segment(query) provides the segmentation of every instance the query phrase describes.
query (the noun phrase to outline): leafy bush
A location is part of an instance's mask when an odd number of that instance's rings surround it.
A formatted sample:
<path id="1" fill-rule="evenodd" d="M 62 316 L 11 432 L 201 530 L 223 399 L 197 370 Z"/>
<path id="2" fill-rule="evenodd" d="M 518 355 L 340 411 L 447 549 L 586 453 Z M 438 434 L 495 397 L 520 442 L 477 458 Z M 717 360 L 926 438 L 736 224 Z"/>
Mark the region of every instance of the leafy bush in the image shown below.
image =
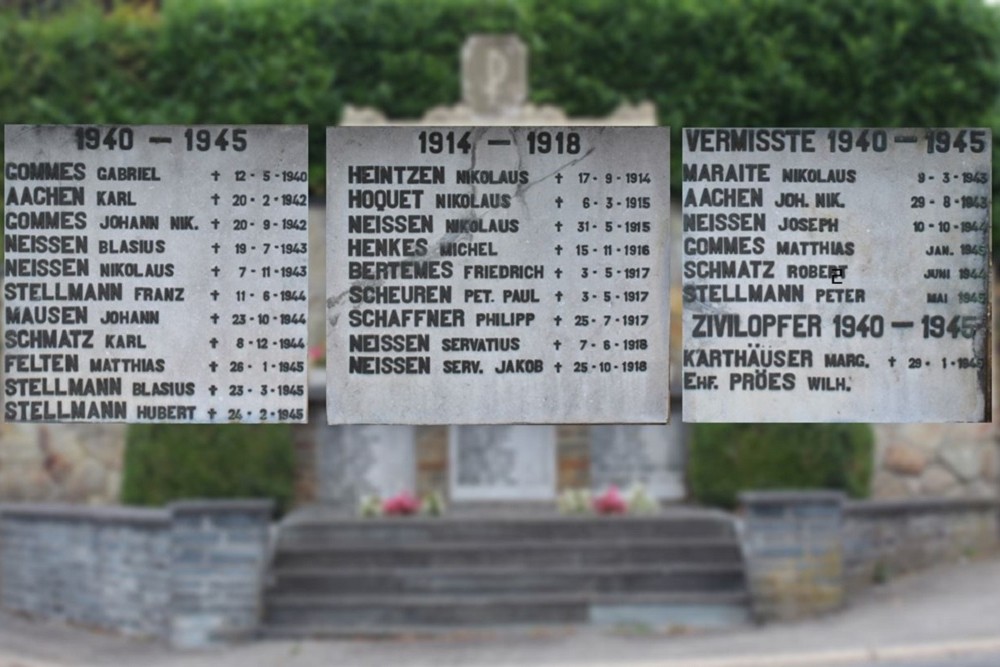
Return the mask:
<path id="1" fill-rule="evenodd" d="M 287 425 L 247 425 L 241 424 L 205 425 L 140 424 L 128 428 L 121 498 L 123 503 L 143 505 L 162 505 L 174 500 L 196 498 L 272 498 L 280 514 L 287 509 L 293 497 L 294 477 L 294 457 L 290 430 Z"/>
<path id="2" fill-rule="evenodd" d="M 868 494 L 873 462 L 873 431 L 869 425 L 856 424 L 695 424 L 690 446 L 688 468 L 690 488 L 695 499 L 705 504 L 730 508 L 735 506 L 738 493 L 749 490 L 782 489 L 826 489 L 843 490 L 853 497 L 864 497 Z"/>

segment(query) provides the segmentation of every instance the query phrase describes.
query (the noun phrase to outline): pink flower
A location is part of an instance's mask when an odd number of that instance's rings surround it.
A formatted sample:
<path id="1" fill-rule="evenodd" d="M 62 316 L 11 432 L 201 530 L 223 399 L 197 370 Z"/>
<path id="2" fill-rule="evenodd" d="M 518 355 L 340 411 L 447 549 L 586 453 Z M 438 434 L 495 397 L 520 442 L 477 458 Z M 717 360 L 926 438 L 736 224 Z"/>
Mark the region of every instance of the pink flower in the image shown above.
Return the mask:
<path id="1" fill-rule="evenodd" d="M 322 365 L 325 361 L 325 347 L 321 345 L 318 345 L 308 348 L 308 357 L 310 365 Z"/>
<path id="2" fill-rule="evenodd" d="M 595 511 L 600 514 L 624 514 L 628 509 L 626 501 L 622 497 L 617 486 L 612 485 L 609 489 L 602 494 L 593 499 L 593 507 Z"/>
<path id="3" fill-rule="evenodd" d="M 409 493 L 405 491 L 385 500 L 382 506 L 383 514 L 391 516 L 403 516 L 416 514 L 420 508 L 420 501 Z"/>

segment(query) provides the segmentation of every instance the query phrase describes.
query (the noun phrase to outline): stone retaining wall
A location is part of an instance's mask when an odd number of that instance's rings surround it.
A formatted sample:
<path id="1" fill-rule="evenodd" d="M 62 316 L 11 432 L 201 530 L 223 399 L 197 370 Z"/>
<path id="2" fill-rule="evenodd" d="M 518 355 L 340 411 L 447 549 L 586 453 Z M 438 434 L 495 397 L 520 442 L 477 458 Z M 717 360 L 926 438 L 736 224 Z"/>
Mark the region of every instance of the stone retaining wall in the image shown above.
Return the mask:
<path id="1" fill-rule="evenodd" d="M 186 648 L 252 635 L 258 626 L 268 550 L 271 501 L 191 501 L 174 503 L 163 509 L 108 507 L 96 508 L 54 504 L 0 504 L 0 603 L 5 608 L 41 618 L 53 618 L 128 635 L 160 638 Z"/>
<path id="2" fill-rule="evenodd" d="M 849 502 L 844 506 L 843 533 L 846 585 L 849 592 L 854 592 L 906 572 L 936 564 L 975 556 L 995 550 L 1000 542 L 998 531 L 998 502 L 989 500 L 938 500 Z"/>
<path id="3" fill-rule="evenodd" d="M 842 606 L 850 596 L 900 573 L 995 551 L 1000 543 L 1000 502 L 993 500 L 927 500 L 846 502 L 843 493 L 826 491 L 782 492 L 750 492 L 740 495 L 743 516 L 742 541 L 755 617 L 760 621 L 791 620 L 829 612 Z"/>
<path id="4" fill-rule="evenodd" d="M 874 473 L 871 485 L 872 497 L 881 500 L 925 498 L 955 498 L 974 499 L 997 498 L 1000 491 L 1000 451 L 997 440 L 997 432 L 992 423 L 979 424 L 881 424 L 873 426 L 876 436 Z"/>

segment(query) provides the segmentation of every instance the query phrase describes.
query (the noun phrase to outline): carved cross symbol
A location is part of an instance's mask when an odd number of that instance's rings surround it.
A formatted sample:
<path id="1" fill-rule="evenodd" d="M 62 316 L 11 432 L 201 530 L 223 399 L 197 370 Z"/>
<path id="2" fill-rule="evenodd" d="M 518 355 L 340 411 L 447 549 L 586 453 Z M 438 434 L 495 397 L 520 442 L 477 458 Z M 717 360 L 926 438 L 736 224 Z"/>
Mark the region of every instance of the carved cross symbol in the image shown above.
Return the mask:
<path id="1" fill-rule="evenodd" d="M 217 366 L 218 366 L 217 362 L 213 361 L 209 365 L 211 371 L 214 372 L 217 370 Z"/>
<path id="2" fill-rule="evenodd" d="M 555 250 L 557 254 L 557 256 L 561 255 L 561 250 L 562 252 L 563 248 L 561 245 L 557 245 L 555 248 Z"/>
<path id="3" fill-rule="evenodd" d="M 559 350 L 561 346 L 561 341 L 557 340 L 553 343 L 556 349 Z"/>
<path id="4" fill-rule="evenodd" d="M 556 324 L 558 327 L 561 323 L 562 317 L 557 315 L 555 318 L 553 318 L 556 323 Z"/>
<path id="5" fill-rule="evenodd" d="M 211 270 L 212 271 L 214 276 L 217 277 L 219 273 L 220 269 L 218 266 L 214 266 Z"/>
<path id="6" fill-rule="evenodd" d="M 218 179 L 220 175 L 220 173 L 216 170 L 211 173 L 212 176 L 214 181 L 218 181 Z"/>
<path id="7" fill-rule="evenodd" d="M 214 204 L 217 205 L 220 197 L 217 193 L 210 198 L 212 199 Z"/>
<path id="8" fill-rule="evenodd" d="M 561 208 L 561 206 L 564 200 L 561 196 L 560 196 L 555 199 L 555 203 L 557 204 L 557 208 Z"/>
<path id="9" fill-rule="evenodd" d="M 209 247 L 212 247 L 214 251 L 214 254 L 217 254 L 221 246 L 217 241 L 216 243 Z"/>
<path id="10" fill-rule="evenodd" d="M 561 221 L 557 221 L 555 225 L 558 231 L 562 232 L 561 231 L 563 224 Z"/>
<path id="11" fill-rule="evenodd" d="M 213 297 L 213 301 L 217 300 L 219 294 L 218 290 L 214 290 L 209 294 Z"/>
<path id="12" fill-rule="evenodd" d="M 215 416 L 218 412 L 213 408 L 212 408 L 208 410 L 208 414 L 214 421 Z"/>
<path id="13" fill-rule="evenodd" d="M 217 324 L 218 323 L 219 315 L 216 313 L 214 313 L 211 317 L 213 324 Z"/>
<path id="14" fill-rule="evenodd" d="M 557 173 L 555 177 L 556 182 L 561 184 L 563 177 L 561 173 L 562 172 L 558 173 Z"/>
<path id="15" fill-rule="evenodd" d="M 217 230 L 220 223 L 220 222 L 217 218 L 210 221 L 213 226 L 213 228 Z"/>
<path id="16" fill-rule="evenodd" d="M 557 373 L 561 373 L 562 364 L 560 362 L 556 362 L 554 365 L 555 369 L 556 369 Z"/>
<path id="17" fill-rule="evenodd" d="M 215 385 L 211 385 L 209 388 L 209 390 L 212 396 L 214 396 L 215 395 L 217 391 L 217 387 Z"/>
<path id="18" fill-rule="evenodd" d="M 217 338 L 214 337 L 209 341 L 213 349 L 215 349 L 219 341 L 218 342 Z"/>
<path id="19" fill-rule="evenodd" d="M 561 278 L 561 276 L 563 272 L 560 267 L 555 270 L 555 273 L 557 278 Z"/>
<path id="20" fill-rule="evenodd" d="M 556 299 L 561 302 L 562 297 L 564 296 L 560 289 L 560 291 L 555 292 Z"/>

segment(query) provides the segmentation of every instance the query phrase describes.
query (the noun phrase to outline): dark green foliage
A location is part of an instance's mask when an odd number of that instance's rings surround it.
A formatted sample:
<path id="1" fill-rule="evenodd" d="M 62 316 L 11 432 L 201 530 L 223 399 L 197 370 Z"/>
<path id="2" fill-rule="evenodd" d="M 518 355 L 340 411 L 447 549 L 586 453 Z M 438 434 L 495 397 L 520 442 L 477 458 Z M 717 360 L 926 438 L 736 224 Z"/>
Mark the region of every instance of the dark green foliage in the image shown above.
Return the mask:
<path id="1" fill-rule="evenodd" d="M 866 497 L 872 472 L 874 434 L 870 426 L 861 424 L 695 424 L 690 446 L 688 466 L 689 486 L 695 499 L 705 504 L 730 508 L 735 506 L 738 493 L 749 490 L 782 489 L 826 489 L 843 490 L 853 497 Z"/>
<path id="2" fill-rule="evenodd" d="M 150 425 L 129 425 L 121 497 L 122 503 L 159 506 L 174 500 L 198 498 L 270 498 L 274 500 L 279 514 L 288 509 L 293 497 L 294 475 L 294 458 L 290 428 L 286 425 Z"/>
<path id="3" fill-rule="evenodd" d="M 476 32 L 518 32 L 529 48 L 532 101 L 560 105 L 573 115 L 604 115 L 623 101 L 654 100 L 662 123 L 674 127 L 674 185 L 680 181 L 681 126 L 935 126 L 990 125 L 998 118 L 1000 23 L 997 9 L 976 0 L 636 0 L 625 3 L 602 0 L 240 0 L 168 0 L 161 14 L 122 8 L 104 18 L 98 10 L 78 10 L 44 21 L 0 13 L 0 117 L 7 123 L 300 123 L 311 125 L 311 174 L 314 193 L 322 193 L 325 126 L 338 123 L 344 104 L 375 106 L 395 118 L 412 118 L 437 105 L 459 101 L 459 50 L 467 35 Z"/>

